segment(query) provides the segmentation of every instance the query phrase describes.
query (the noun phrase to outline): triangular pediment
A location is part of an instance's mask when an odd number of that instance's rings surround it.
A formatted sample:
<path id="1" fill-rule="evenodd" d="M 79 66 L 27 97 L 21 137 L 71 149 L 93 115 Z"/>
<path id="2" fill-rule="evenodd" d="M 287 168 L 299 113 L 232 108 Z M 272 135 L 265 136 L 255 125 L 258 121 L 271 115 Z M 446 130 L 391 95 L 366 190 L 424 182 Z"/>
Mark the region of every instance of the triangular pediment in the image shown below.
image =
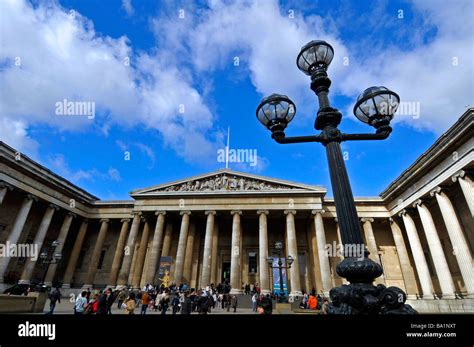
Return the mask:
<path id="1" fill-rule="evenodd" d="M 172 182 L 137 190 L 131 192 L 131 196 L 142 196 L 172 194 L 188 194 L 225 193 L 234 192 L 238 193 L 267 192 L 301 191 L 325 193 L 325 189 L 319 186 L 308 185 L 277 179 L 239 172 L 227 169 L 221 170 Z"/>

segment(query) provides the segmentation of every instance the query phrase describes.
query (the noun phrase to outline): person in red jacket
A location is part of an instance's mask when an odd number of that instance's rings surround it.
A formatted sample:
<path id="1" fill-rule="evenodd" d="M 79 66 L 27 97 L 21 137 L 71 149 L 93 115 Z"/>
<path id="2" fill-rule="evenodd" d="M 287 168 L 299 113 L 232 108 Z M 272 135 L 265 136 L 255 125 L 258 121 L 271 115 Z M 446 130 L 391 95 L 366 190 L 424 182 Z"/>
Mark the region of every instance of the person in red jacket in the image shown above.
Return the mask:
<path id="1" fill-rule="evenodd" d="M 307 305 L 307 308 L 311 310 L 316 310 L 317 308 L 317 300 L 314 294 L 312 292 L 311 295 L 309 297 Z"/>

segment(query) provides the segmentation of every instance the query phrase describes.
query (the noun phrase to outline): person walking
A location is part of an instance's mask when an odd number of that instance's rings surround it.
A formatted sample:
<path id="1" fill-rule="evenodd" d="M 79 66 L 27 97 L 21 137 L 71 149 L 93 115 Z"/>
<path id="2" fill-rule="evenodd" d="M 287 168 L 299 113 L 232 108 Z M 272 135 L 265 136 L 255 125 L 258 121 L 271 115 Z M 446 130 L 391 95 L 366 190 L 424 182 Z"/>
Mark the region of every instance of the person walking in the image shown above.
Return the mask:
<path id="1" fill-rule="evenodd" d="M 168 289 L 166 289 L 162 296 L 161 301 L 160 299 L 161 310 L 161 314 L 164 315 L 165 315 L 167 310 L 169 306 L 169 301 L 170 303 Z"/>
<path id="2" fill-rule="evenodd" d="M 80 295 L 77 298 L 75 302 L 74 309 L 74 314 L 78 315 L 82 315 L 88 302 L 86 297 L 87 293 L 86 291 L 82 291 Z"/>
<path id="3" fill-rule="evenodd" d="M 99 294 L 94 294 L 93 293 L 92 298 L 86 306 L 84 311 L 83 314 L 97 314 L 98 307 L 99 301 L 98 302 L 99 296 Z"/>
<path id="4" fill-rule="evenodd" d="M 183 300 L 181 304 L 181 314 L 185 314 L 187 315 L 191 314 L 192 305 L 191 300 L 189 297 L 189 292 L 186 292 L 185 291 Z"/>
<path id="5" fill-rule="evenodd" d="M 179 311 L 180 307 L 180 302 L 179 293 L 176 293 L 173 298 L 172 303 L 171 301 L 172 309 L 172 314 L 175 315 Z"/>
<path id="6" fill-rule="evenodd" d="M 55 309 L 56 303 L 61 303 L 61 294 L 59 290 L 59 288 L 55 288 L 50 294 L 49 296 L 50 302 L 50 309 L 48 313 L 46 314 L 53 314 Z"/>
<path id="7" fill-rule="evenodd" d="M 148 292 L 146 291 L 142 294 L 141 301 L 141 315 L 146 315 L 147 309 L 151 300 L 151 298 Z"/>
<path id="8" fill-rule="evenodd" d="M 99 294 L 97 314 L 100 315 L 106 315 L 107 313 L 107 299 L 108 291 L 106 291 Z"/>
<path id="9" fill-rule="evenodd" d="M 86 299 L 88 304 L 89 303 L 91 295 L 92 294 L 90 288 L 87 288 L 86 295 Z"/>
<path id="10" fill-rule="evenodd" d="M 233 312 L 235 313 L 237 309 L 238 300 L 236 296 L 237 295 L 233 295 L 231 299 L 231 305 L 234 310 Z"/>
<path id="11" fill-rule="evenodd" d="M 122 305 L 127 297 L 127 294 L 125 290 L 123 288 L 119 293 L 117 297 L 118 302 L 117 307 L 119 309 L 123 308 L 122 307 Z"/>
<path id="12" fill-rule="evenodd" d="M 132 291 L 129 295 L 129 296 L 125 303 L 125 308 L 126 314 L 132 315 L 134 312 L 136 305 L 136 298 L 134 293 Z"/>
<path id="13" fill-rule="evenodd" d="M 257 292 L 255 292 L 252 297 L 252 306 L 253 312 L 256 312 L 257 310 L 257 299 L 258 295 Z"/>

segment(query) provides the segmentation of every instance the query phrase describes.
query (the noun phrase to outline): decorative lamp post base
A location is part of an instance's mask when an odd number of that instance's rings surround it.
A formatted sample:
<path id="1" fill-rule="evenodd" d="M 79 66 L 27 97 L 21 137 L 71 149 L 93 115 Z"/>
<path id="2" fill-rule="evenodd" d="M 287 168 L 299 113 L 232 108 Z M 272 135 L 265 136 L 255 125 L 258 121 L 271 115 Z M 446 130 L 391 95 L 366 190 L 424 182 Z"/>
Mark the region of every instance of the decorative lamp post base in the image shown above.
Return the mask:
<path id="1" fill-rule="evenodd" d="M 387 287 L 383 284 L 373 285 L 373 281 L 382 274 L 382 269 L 379 264 L 366 257 L 362 259 L 356 258 L 345 258 L 336 268 L 336 272 L 342 277 L 346 278 L 350 283 L 349 285 L 343 285 L 330 290 L 330 297 L 332 302 L 329 306 L 329 314 L 340 314 L 344 315 L 359 314 L 417 314 L 417 311 L 413 309 L 410 305 L 405 304 L 407 297 L 403 290 L 397 287 Z"/>

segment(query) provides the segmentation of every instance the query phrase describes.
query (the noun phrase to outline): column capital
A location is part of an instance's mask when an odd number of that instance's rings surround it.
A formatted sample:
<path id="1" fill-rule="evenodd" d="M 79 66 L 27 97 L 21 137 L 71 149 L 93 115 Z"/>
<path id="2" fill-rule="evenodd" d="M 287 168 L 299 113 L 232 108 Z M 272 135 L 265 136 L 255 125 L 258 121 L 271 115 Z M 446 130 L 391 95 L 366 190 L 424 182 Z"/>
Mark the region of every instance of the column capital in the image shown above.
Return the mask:
<path id="1" fill-rule="evenodd" d="M 242 211 L 240 210 L 231 210 L 230 212 L 232 216 L 236 214 L 241 215 L 242 215 Z"/>
<path id="2" fill-rule="evenodd" d="M 6 182 L 4 181 L 0 181 L 0 188 L 6 188 L 11 191 L 15 188 L 14 187 Z"/>
<path id="3" fill-rule="evenodd" d="M 84 218 L 82 221 L 82 223 L 88 224 L 89 223 L 89 219 L 88 218 Z"/>
<path id="4" fill-rule="evenodd" d="M 436 194 L 440 194 L 442 189 L 440 188 L 442 187 L 437 186 L 437 187 L 433 189 L 430 192 L 430 194 L 433 198 Z"/>
<path id="5" fill-rule="evenodd" d="M 161 215 L 165 216 L 166 215 L 166 211 L 159 210 L 161 211 L 156 211 L 155 214 L 157 216 Z"/>
<path id="6" fill-rule="evenodd" d="M 106 218 L 102 218 L 104 219 L 100 219 L 100 223 L 109 223 L 110 221 L 110 219 Z"/>
<path id="7" fill-rule="evenodd" d="M 268 215 L 269 213 L 269 211 L 267 210 L 257 210 L 256 214 L 257 213 L 258 215 L 265 214 L 263 215 Z"/>
<path id="8" fill-rule="evenodd" d="M 388 218 L 390 224 L 394 224 L 392 223 L 397 222 L 391 217 Z"/>
<path id="9" fill-rule="evenodd" d="M 119 221 L 122 223 L 127 222 L 128 223 L 132 220 L 129 218 L 124 218 Z"/>
<path id="10" fill-rule="evenodd" d="M 290 214 L 294 215 L 296 214 L 296 210 L 290 209 L 288 210 L 284 210 L 284 214 L 286 215 Z"/>
<path id="11" fill-rule="evenodd" d="M 374 223 L 374 218 L 368 217 L 362 217 L 364 218 L 360 218 L 360 221 L 363 223 L 367 222 Z"/>
<path id="12" fill-rule="evenodd" d="M 206 212 L 205 210 L 205 215 L 216 215 L 216 211 L 214 210 L 207 210 Z"/>
<path id="13" fill-rule="evenodd" d="M 464 170 L 460 170 L 454 174 L 451 178 L 453 182 L 455 182 L 460 178 L 464 178 L 466 173 Z"/>
<path id="14" fill-rule="evenodd" d="M 399 217 L 403 217 L 406 213 L 407 215 L 407 213 L 406 209 L 403 209 L 398 213 Z"/>
<path id="15" fill-rule="evenodd" d="M 58 205 L 57 207 L 57 205 L 53 203 L 49 203 L 48 206 L 50 208 L 52 208 L 56 210 L 57 211 L 60 209 Z"/>
<path id="16" fill-rule="evenodd" d="M 68 211 L 67 214 L 68 215 L 72 217 L 72 218 L 76 218 L 77 216 L 75 213 Z"/>
<path id="17" fill-rule="evenodd" d="M 311 213 L 314 215 L 318 214 L 318 213 L 322 215 L 326 212 L 324 209 L 318 209 L 320 210 L 314 209 L 316 210 L 312 210 Z"/>
<path id="18" fill-rule="evenodd" d="M 338 218 L 336 217 L 335 216 L 334 221 L 337 225 L 338 221 Z"/>
<path id="19" fill-rule="evenodd" d="M 32 200 L 36 202 L 38 201 L 38 197 L 35 196 L 31 194 L 27 194 L 26 198 Z"/>
<path id="20" fill-rule="evenodd" d="M 142 216 L 142 212 L 140 211 L 132 211 L 130 214 L 132 218 L 136 217 L 136 216 L 140 217 Z"/>
<path id="21" fill-rule="evenodd" d="M 181 216 L 186 215 L 191 215 L 191 211 L 187 210 L 183 211 L 180 211 L 180 214 Z"/>
<path id="22" fill-rule="evenodd" d="M 414 202 L 413 202 L 412 206 L 415 208 L 417 208 L 417 207 L 422 205 L 425 203 L 420 199 L 418 199 Z"/>

